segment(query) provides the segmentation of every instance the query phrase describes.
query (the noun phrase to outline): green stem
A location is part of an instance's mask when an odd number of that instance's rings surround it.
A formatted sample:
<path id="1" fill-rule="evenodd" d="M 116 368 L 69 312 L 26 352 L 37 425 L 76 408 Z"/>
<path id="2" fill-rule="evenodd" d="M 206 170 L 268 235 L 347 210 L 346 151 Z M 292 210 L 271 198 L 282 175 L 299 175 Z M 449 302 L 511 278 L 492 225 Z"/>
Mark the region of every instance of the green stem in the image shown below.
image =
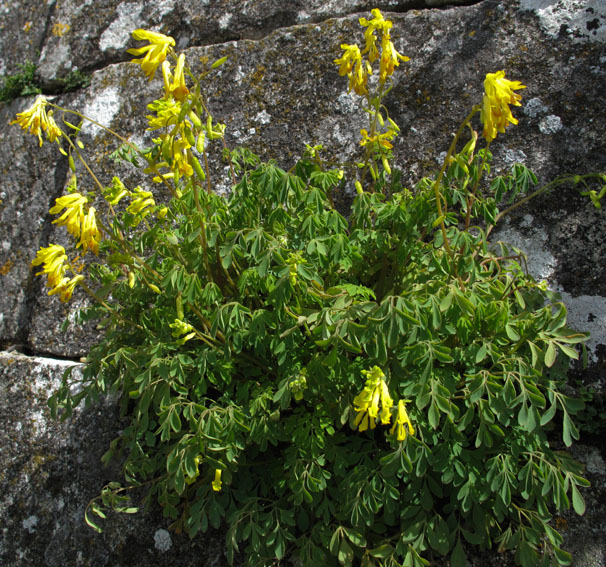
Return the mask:
<path id="1" fill-rule="evenodd" d="M 487 155 L 489 150 L 490 142 L 487 142 L 484 152 L 483 157 L 477 177 L 472 190 L 468 197 L 467 202 L 467 209 L 465 225 L 465 230 L 469 229 L 471 218 L 471 210 L 475 201 L 476 195 L 480 180 L 482 176 L 487 159 Z"/>
<path id="2" fill-rule="evenodd" d="M 441 200 L 440 185 L 444 174 L 451 158 L 456 149 L 456 144 L 464 129 L 471 120 L 475 113 L 479 111 L 480 107 L 476 105 L 460 125 L 452 141 L 439 173 L 433 186 L 438 212 L 443 239 L 448 253 L 452 258 L 452 251 L 447 237 L 444 219 L 444 212 L 442 208 Z"/>
<path id="3" fill-rule="evenodd" d="M 79 286 L 93 299 L 119 320 L 127 324 L 131 325 L 140 330 L 143 330 L 143 327 L 138 324 L 123 317 L 120 313 L 115 310 L 106 302 L 102 299 L 92 290 L 84 283 L 80 281 Z"/>

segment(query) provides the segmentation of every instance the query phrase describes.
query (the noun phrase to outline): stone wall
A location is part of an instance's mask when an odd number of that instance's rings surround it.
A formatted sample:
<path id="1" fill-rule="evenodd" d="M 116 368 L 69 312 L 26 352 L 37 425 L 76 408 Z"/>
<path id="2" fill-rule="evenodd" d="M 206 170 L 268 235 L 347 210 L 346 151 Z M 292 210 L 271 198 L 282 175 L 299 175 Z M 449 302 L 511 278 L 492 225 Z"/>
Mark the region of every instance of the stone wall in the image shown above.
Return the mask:
<path id="1" fill-rule="evenodd" d="M 243 144 L 288 168 L 307 144 L 322 142 L 339 159 L 355 155 L 362 108 L 332 64 L 342 43 L 361 38 L 358 17 L 378 6 L 395 22 L 392 34 L 397 49 L 412 59 L 400 67 L 386 105 L 402 131 L 394 150 L 409 183 L 434 169 L 460 121 L 480 98 L 484 74 L 501 69 L 526 85 L 523 109 L 516 109 L 520 122 L 492 145 L 497 169 L 520 161 L 535 170 L 543 183 L 560 174 L 606 171 L 606 47 L 606 7 L 603 0 L 523 0 L 497 1 L 395 0 L 372 3 L 362 0 L 190 0 L 0 1 L 0 73 L 11 74 L 25 58 L 37 63 L 43 90 L 63 105 L 78 109 L 127 137 L 143 142 L 145 105 L 157 95 L 160 80 L 148 82 L 125 53 L 133 27 L 146 27 L 172 35 L 191 62 L 229 57 L 208 86 L 212 113 L 228 125 L 228 145 Z M 33 100 L 21 98 L 0 107 L 0 351 L 0 526 L 0 565 L 161 565 L 224 565 L 221 533 L 191 541 L 169 531 L 160 512 L 110 519 L 100 537 L 83 524 L 83 509 L 104 483 L 118 477 L 119 470 L 101 468 L 98 460 L 121 425 L 112 402 L 81 410 L 64 424 L 51 420 L 44 402 L 66 366 L 76 364 L 98 335 L 94 328 L 61 327 L 86 300 L 77 294 L 68 306 L 46 296 L 40 278 L 35 278 L 29 264 L 39 246 L 62 240 L 46 213 L 64 189 L 69 167 L 50 143 L 39 149 L 36 138 L 7 123 Z M 598 393 L 604 391 L 606 360 L 606 215 L 570 186 L 538 199 L 511 218 L 496 236 L 528 251 L 530 271 L 563 293 L 571 320 L 578 329 L 591 331 L 591 367 L 579 376 Z M 606 565 L 606 494 L 603 441 L 585 436 L 574 454 L 587 465 L 587 475 L 592 481 L 586 516 L 562 518 L 563 532 L 578 567 Z M 100 128 L 88 127 L 82 139 L 102 180 L 108 183 L 116 167 L 107 157 L 116 145 Z M 63 94 L 64 78 L 75 71 L 93 74 L 90 86 Z M 473 558 L 473 566 L 507 564 L 511 558 L 488 555 Z M 134 172 L 121 165 L 120 174 L 134 181 Z"/>

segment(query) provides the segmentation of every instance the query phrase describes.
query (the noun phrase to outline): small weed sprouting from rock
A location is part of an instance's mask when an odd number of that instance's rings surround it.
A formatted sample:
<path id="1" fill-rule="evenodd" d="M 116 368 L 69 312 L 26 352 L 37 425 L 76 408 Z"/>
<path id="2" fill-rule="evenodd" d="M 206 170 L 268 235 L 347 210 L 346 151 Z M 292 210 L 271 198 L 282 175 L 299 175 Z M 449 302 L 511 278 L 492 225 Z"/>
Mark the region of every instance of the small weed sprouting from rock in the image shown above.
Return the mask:
<path id="1" fill-rule="evenodd" d="M 20 71 L 16 74 L 4 76 L 1 80 L 0 97 L 0 102 L 9 102 L 21 96 L 28 96 L 41 93 L 38 79 L 36 76 L 36 65 L 29 61 L 25 63 L 18 65 Z"/>

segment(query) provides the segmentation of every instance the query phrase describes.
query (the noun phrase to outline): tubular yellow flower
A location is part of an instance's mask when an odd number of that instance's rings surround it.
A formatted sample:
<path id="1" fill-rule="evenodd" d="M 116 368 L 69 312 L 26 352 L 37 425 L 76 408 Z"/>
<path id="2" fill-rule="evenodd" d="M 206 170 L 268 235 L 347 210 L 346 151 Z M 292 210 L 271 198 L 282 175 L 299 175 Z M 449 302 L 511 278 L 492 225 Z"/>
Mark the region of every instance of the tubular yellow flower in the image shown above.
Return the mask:
<path id="1" fill-rule="evenodd" d="M 145 191 L 139 187 L 136 187 L 131 195 L 132 200 L 130 205 L 126 209 L 129 213 L 136 217 L 134 226 L 136 226 L 152 211 L 146 207 L 156 206 L 151 192 Z"/>
<path id="2" fill-rule="evenodd" d="M 513 91 L 527 88 L 518 81 L 511 81 L 505 78 L 505 71 L 498 71 L 495 73 L 488 73 L 484 82 L 485 94 L 484 93 L 481 114 L 481 120 L 483 124 L 483 137 L 489 142 L 495 139 L 498 133 L 504 133 L 509 123 L 518 124 L 518 120 L 512 115 L 509 105 L 520 106 L 521 96 Z"/>
<path id="3" fill-rule="evenodd" d="M 357 426 L 360 432 L 375 428 L 377 418 L 380 418 L 382 424 L 388 424 L 390 420 L 393 401 L 389 394 L 388 388 L 382 370 L 376 366 L 369 371 L 362 371 L 363 375 L 367 377 L 364 389 L 354 399 L 354 409 L 358 414 L 355 419 L 353 424 L 354 430 Z M 381 411 L 379 416 L 379 407 L 381 407 Z"/>
<path id="4" fill-rule="evenodd" d="M 108 203 L 114 206 L 118 204 L 122 198 L 130 194 L 122 182 L 119 178 L 114 176 L 112 180 L 111 186 L 105 188 L 103 192 L 103 196 Z"/>
<path id="5" fill-rule="evenodd" d="M 157 100 L 147 106 L 151 110 L 156 112 L 156 116 L 150 115 L 146 116 L 150 127 L 146 130 L 154 130 L 177 124 L 182 107 L 181 103 L 171 98 L 172 99 L 167 99 Z"/>
<path id="6" fill-rule="evenodd" d="M 49 141 L 53 142 L 62 136 L 62 132 L 55 122 L 52 116 L 52 111 L 47 113 L 45 109 L 48 103 L 46 97 L 39 95 L 29 109 L 17 114 L 17 118 L 9 123 L 12 125 L 16 123 L 24 130 L 29 130 L 29 132 L 38 136 L 40 146 L 44 145 L 41 133 L 44 131 Z"/>
<path id="7" fill-rule="evenodd" d="M 390 129 L 383 133 L 378 133 L 371 137 L 366 129 L 363 129 L 360 131 L 362 138 L 359 145 L 364 146 L 375 143 L 387 149 L 391 149 L 393 145 L 390 140 L 392 140 L 396 136 L 397 132 L 392 129 Z"/>
<path id="8" fill-rule="evenodd" d="M 411 59 L 398 53 L 390 39 L 386 33 L 382 38 L 382 50 L 380 64 L 379 79 L 382 84 L 386 81 L 387 77 L 393 74 L 395 67 L 399 66 L 399 59 L 405 62 Z"/>
<path id="9" fill-rule="evenodd" d="M 185 55 L 181 54 L 178 59 L 177 65 L 173 76 L 170 70 L 170 65 L 168 61 L 164 61 L 162 65 L 165 93 L 167 98 L 172 97 L 178 101 L 183 102 L 189 93 L 189 91 L 185 84 L 184 71 Z"/>
<path id="10" fill-rule="evenodd" d="M 371 73 L 371 69 L 369 65 L 364 63 L 362 59 L 359 47 L 356 45 L 342 44 L 340 48 L 344 50 L 342 57 L 333 61 L 339 65 L 339 74 L 343 76 L 347 75 L 349 79 L 349 91 L 354 90 L 357 94 L 362 95 L 367 94 L 366 86 L 369 74 Z"/>
<path id="11" fill-rule="evenodd" d="M 138 59 L 133 59 L 133 63 L 140 64 L 143 71 L 149 80 L 153 79 L 158 66 L 163 63 L 166 59 L 167 54 L 171 47 L 175 45 L 175 40 L 171 37 L 159 33 L 141 29 L 137 29 L 132 32 L 133 39 L 140 41 L 148 41 L 151 43 L 140 48 L 132 48 L 127 50 L 128 53 L 136 56 L 143 55 L 143 57 Z"/>
<path id="12" fill-rule="evenodd" d="M 60 294 L 60 300 L 65 303 L 69 301 L 71 298 L 76 285 L 85 278 L 80 275 L 78 275 L 70 279 L 65 277 L 51 290 L 48 293 L 49 296 L 57 294 Z"/>
<path id="13" fill-rule="evenodd" d="M 389 31 L 393 24 L 390 20 L 385 20 L 379 9 L 372 9 L 371 13 L 373 17 L 369 21 L 365 18 L 360 18 L 359 21 L 360 25 L 367 28 L 364 34 L 366 44 L 363 52 L 364 54 L 368 53 L 368 58 L 371 64 L 380 57 L 376 44 L 376 37 L 375 33 L 378 29 L 384 38 L 385 37 L 389 38 Z"/>
<path id="14" fill-rule="evenodd" d="M 42 247 L 38 250 L 36 258 L 32 262 L 32 266 L 37 266 L 43 264 L 43 269 L 35 275 L 47 274 L 48 278 L 47 287 L 57 287 L 64 277 L 65 272 L 67 268 L 67 256 L 64 247 L 56 244 L 52 244 L 47 247 Z"/>
<path id="15" fill-rule="evenodd" d="M 90 207 L 87 213 L 84 217 L 81 230 L 80 241 L 77 246 L 78 247 L 82 246 L 84 254 L 89 248 L 96 255 L 98 254 L 98 250 L 102 235 L 97 226 L 96 217 L 95 215 L 96 211 L 94 207 Z"/>
<path id="16" fill-rule="evenodd" d="M 66 226 L 68 232 L 76 238 L 80 238 L 81 227 L 84 217 L 83 207 L 87 203 L 87 199 L 82 194 L 75 192 L 56 199 L 56 204 L 48 211 L 52 214 L 58 214 L 65 208 L 65 212 L 60 217 L 52 222 L 61 226 Z"/>
<path id="17" fill-rule="evenodd" d="M 398 441 L 404 441 L 407 434 L 404 426 L 407 425 L 409 435 L 414 435 L 415 431 L 406 410 L 404 400 L 399 400 L 397 410 L 396 419 L 394 424 L 390 431 L 390 435 L 397 431 L 396 437 Z"/>
<path id="18" fill-rule="evenodd" d="M 214 480 L 212 483 L 212 489 L 217 492 L 221 491 L 222 485 L 221 476 L 222 472 L 219 468 L 215 470 L 215 475 Z"/>
<path id="19" fill-rule="evenodd" d="M 189 161 L 187 150 L 191 147 L 185 139 L 174 140 L 172 152 L 173 154 L 173 170 L 177 178 L 183 175 L 190 177 L 193 175 L 193 169 Z"/>
<path id="20" fill-rule="evenodd" d="M 172 329 L 172 337 L 179 339 L 176 342 L 181 345 L 188 341 L 196 336 L 194 328 L 192 325 L 177 318 L 174 323 L 168 325 Z"/>

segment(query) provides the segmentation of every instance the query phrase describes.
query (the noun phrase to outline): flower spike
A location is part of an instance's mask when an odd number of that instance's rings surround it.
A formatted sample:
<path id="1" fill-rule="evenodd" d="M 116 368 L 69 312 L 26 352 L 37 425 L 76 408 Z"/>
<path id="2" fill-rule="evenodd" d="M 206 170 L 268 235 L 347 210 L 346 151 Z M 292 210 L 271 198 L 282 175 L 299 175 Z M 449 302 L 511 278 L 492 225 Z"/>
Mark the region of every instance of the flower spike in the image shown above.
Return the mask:
<path id="1" fill-rule="evenodd" d="M 489 142 L 495 139 L 498 133 L 504 133 L 509 123 L 518 124 L 518 120 L 512 115 L 509 105 L 520 106 L 521 96 L 513 91 L 525 88 L 527 88 L 518 81 L 511 81 L 505 78 L 505 71 L 498 71 L 495 73 L 488 73 L 484 82 L 485 92 L 482 105 L 481 114 L 481 120 L 483 124 L 483 137 Z"/>

